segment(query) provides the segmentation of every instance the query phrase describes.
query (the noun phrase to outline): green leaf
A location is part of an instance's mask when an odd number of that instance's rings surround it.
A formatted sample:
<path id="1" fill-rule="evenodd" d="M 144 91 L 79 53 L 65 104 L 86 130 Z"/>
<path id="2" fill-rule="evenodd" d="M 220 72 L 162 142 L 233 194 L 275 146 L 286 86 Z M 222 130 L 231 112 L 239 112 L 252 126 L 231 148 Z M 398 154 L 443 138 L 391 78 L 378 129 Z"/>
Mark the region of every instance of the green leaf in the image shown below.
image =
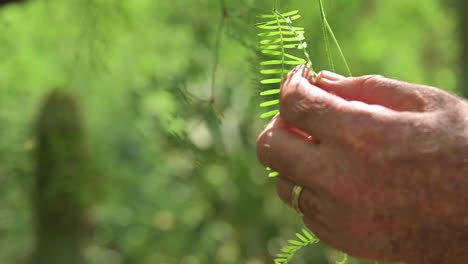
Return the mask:
<path id="1" fill-rule="evenodd" d="M 283 61 L 281 60 L 271 60 L 267 61 L 264 61 L 259 64 L 263 66 L 272 65 L 279 65 L 283 64 Z"/>
<path id="2" fill-rule="evenodd" d="M 292 11 L 280 14 L 280 16 L 285 17 L 295 15 L 299 13 L 299 10 L 294 10 Z"/>
<path id="3" fill-rule="evenodd" d="M 264 54 L 272 55 L 276 56 L 280 56 L 284 54 L 280 51 L 264 50 L 260 51 Z"/>
<path id="4" fill-rule="evenodd" d="M 304 60 L 300 58 L 286 53 L 284 53 L 284 56 L 297 61 L 302 60 Z"/>
<path id="5" fill-rule="evenodd" d="M 261 70 L 260 73 L 263 74 L 269 75 L 274 74 L 280 74 L 284 73 L 286 74 L 290 71 L 285 69 L 284 70 L 282 69 L 267 69 L 265 70 Z"/>
<path id="6" fill-rule="evenodd" d="M 264 50 L 279 49 L 283 48 L 282 47 L 282 45 L 266 45 L 259 47 Z"/>
<path id="7" fill-rule="evenodd" d="M 287 25 L 258 25 L 260 26 L 256 26 L 261 29 L 273 30 L 277 30 L 282 29 L 291 30 L 292 28 L 291 26 Z"/>
<path id="8" fill-rule="evenodd" d="M 302 60 L 290 61 L 285 61 L 282 63 L 289 65 L 295 65 L 306 64 L 307 62 L 306 60 L 300 59 Z"/>
<path id="9" fill-rule="evenodd" d="M 295 32 L 300 32 L 298 31 L 303 32 L 305 31 L 305 28 L 301 27 L 290 27 L 289 25 L 290 30 L 294 31 Z"/>
<path id="10" fill-rule="evenodd" d="M 272 44 L 280 43 L 284 41 L 284 39 L 280 38 L 276 38 L 278 39 L 271 39 L 261 40 L 260 43 L 261 45 Z"/>
<path id="11" fill-rule="evenodd" d="M 266 14 L 260 14 L 262 15 L 257 15 L 258 18 L 276 18 L 277 16 L 276 15 Z"/>
<path id="12" fill-rule="evenodd" d="M 282 264 L 286 262 L 288 260 L 286 259 L 275 259 L 275 264 Z"/>
<path id="13" fill-rule="evenodd" d="M 274 79 L 269 79 L 261 80 L 260 83 L 263 84 L 268 84 L 281 83 L 282 79 L 276 78 Z"/>
<path id="14" fill-rule="evenodd" d="M 287 27 L 288 30 L 292 27 L 288 26 L 272 25 L 258 25 L 257 28 L 269 30 L 273 30 L 286 29 Z M 285 26 L 286 28 L 284 28 Z"/>
<path id="15" fill-rule="evenodd" d="M 279 21 L 275 19 L 275 20 L 260 22 L 256 23 L 255 26 L 268 25 L 277 24 L 278 22 Z"/>
<path id="16" fill-rule="evenodd" d="M 300 233 L 296 233 L 296 235 L 299 239 L 305 243 L 309 243 L 312 241 L 310 241 L 305 237 L 301 234 Z"/>
<path id="17" fill-rule="evenodd" d="M 279 110 L 273 110 L 268 112 L 267 112 L 261 115 L 260 118 L 263 119 L 267 118 L 272 117 L 279 113 Z"/>
<path id="18" fill-rule="evenodd" d="M 299 15 L 290 16 L 289 19 L 292 21 L 294 21 L 301 18 L 301 15 L 297 14 Z"/>
<path id="19" fill-rule="evenodd" d="M 297 48 L 301 45 L 299 44 L 288 44 L 286 45 L 271 45 L 261 46 L 261 49 L 266 49 L 264 50 L 271 49 L 286 49 Z"/>
<path id="20" fill-rule="evenodd" d="M 281 29 L 293 31 L 293 32 L 298 31 L 304 31 L 304 28 L 302 27 L 291 27 L 290 25 L 286 25 L 283 24 L 279 25 L 262 25 L 256 26 L 261 29 L 272 30 L 276 30 Z"/>
<path id="21" fill-rule="evenodd" d="M 277 177 L 279 174 L 278 172 L 272 172 L 268 174 L 268 177 L 271 178 Z"/>
<path id="22" fill-rule="evenodd" d="M 298 37 L 283 38 L 269 39 L 260 41 L 260 44 L 265 45 L 270 44 L 274 44 L 284 42 L 290 42 L 301 41 L 305 39 L 304 35 L 296 36 Z"/>
<path id="23" fill-rule="evenodd" d="M 296 246 L 287 246 L 283 248 L 282 247 L 282 251 L 288 253 L 294 252 L 299 248 Z"/>
<path id="24" fill-rule="evenodd" d="M 318 238 L 317 238 L 309 231 L 305 229 L 302 229 L 303 234 L 311 241 L 318 242 Z"/>
<path id="25" fill-rule="evenodd" d="M 305 64 L 307 63 L 306 60 L 300 59 L 302 60 L 289 61 L 273 60 L 261 62 L 260 65 L 264 66 L 273 65 L 279 65 L 283 64 L 288 65 L 296 65 Z"/>
<path id="26" fill-rule="evenodd" d="M 267 25 L 272 25 L 280 23 L 286 23 L 290 24 L 292 20 L 293 21 L 301 18 L 301 15 L 295 15 L 290 17 L 289 17 L 285 19 L 272 20 L 270 21 L 260 22 L 255 24 L 256 26 Z M 274 18 L 276 17 L 272 17 L 270 18 Z"/>
<path id="27" fill-rule="evenodd" d="M 266 107 L 275 105 L 279 104 L 279 100 L 277 99 L 275 100 L 273 100 L 265 102 L 260 104 L 260 107 Z"/>
<path id="28" fill-rule="evenodd" d="M 273 32 L 269 32 L 259 33 L 258 36 L 265 37 L 273 36 L 284 35 L 295 35 L 304 34 L 304 31 L 294 31 L 296 32 L 290 31 L 271 31 Z"/>
<path id="29" fill-rule="evenodd" d="M 261 96 L 265 96 L 278 94 L 280 93 L 280 89 L 270 89 L 272 90 L 267 90 L 260 93 Z M 281 82 L 281 81 L 282 80 L 278 81 Z"/>
<path id="30" fill-rule="evenodd" d="M 288 240 L 288 244 L 289 243 L 293 245 L 304 246 L 304 243 L 299 241 L 293 240 Z"/>

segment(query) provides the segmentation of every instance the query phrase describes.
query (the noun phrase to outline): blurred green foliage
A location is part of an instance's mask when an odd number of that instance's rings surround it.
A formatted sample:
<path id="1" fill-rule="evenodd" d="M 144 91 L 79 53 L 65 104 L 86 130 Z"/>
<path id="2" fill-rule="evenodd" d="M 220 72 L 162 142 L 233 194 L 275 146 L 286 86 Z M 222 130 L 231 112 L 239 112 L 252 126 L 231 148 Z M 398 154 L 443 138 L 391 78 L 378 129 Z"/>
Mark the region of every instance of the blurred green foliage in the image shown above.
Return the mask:
<path id="1" fill-rule="evenodd" d="M 250 0 L 226 1 L 225 19 L 218 50 L 215 43 L 223 11 L 218 0 L 132 0 L 51 0 L 47 1 L 31 0 L 23 4 L 12 4 L 0 9 L 0 263 L 25 263 L 34 246 L 32 203 L 35 137 L 33 127 L 45 95 L 58 87 L 77 96 L 82 107 L 86 132 L 99 173 L 96 177 L 104 187 L 97 204 L 89 213 L 95 228 L 86 251 L 87 258 L 91 264 L 126 264 L 271 263 L 272 256 L 302 226 L 299 217 L 277 198 L 274 180 L 268 180 L 264 169 L 256 160 L 255 141 L 264 124 L 259 118 L 259 81 L 255 15 L 271 10 L 272 1 Z M 458 49 L 456 10 L 447 1 L 437 0 L 414 1 L 400 0 L 385 1 L 373 0 L 330 0 L 325 2 L 327 14 L 355 75 L 376 73 L 403 80 L 431 85 L 454 91 L 457 84 L 457 63 Z M 311 56 L 317 70 L 327 69 L 316 0 L 279 1 L 283 10 L 299 9 L 304 17 L 298 24 L 305 27 Z M 341 259 L 342 255 L 320 244 L 299 255 L 294 263 L 333 263 L 332 259 Z M 212 74 L 217 51 L 220 58 L 212 93 Z M 212 105 L 220 108 L 225 120 L 219 123 Z"/>

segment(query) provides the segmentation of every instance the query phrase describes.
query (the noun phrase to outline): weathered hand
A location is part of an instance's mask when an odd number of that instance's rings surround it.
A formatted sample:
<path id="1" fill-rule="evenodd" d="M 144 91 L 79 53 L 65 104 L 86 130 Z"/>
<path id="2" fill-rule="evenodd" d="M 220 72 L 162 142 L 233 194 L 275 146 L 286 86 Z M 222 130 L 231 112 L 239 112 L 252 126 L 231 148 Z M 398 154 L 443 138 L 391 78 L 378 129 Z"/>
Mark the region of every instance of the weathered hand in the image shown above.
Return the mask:
<path id="1" fill-rule="evenodd" d="M 310 76 L 310 70 L 305 66 L 299 66 L 286 77 L 282 85 L 280 113 L 258 138 L 258 157 L 263 164 L 280 173 L 278 180 L 278 191 L 281 198 L 291 204 L 291 192 L 295 183 L 305 187 L 298 203 L 305 215 L 302 220 L 323 242 L 357 257 L 385 261 L 405 261 L 413 263 L 465 263 L 468 259 L 468 105 L 464 100 L 436 88 L 406 83 L 377 76 L 348 78 L 329 72 L 322 72 L 314 83 Z M 316 140 L 308 140 L 307 135 L 312 135 Z"/>

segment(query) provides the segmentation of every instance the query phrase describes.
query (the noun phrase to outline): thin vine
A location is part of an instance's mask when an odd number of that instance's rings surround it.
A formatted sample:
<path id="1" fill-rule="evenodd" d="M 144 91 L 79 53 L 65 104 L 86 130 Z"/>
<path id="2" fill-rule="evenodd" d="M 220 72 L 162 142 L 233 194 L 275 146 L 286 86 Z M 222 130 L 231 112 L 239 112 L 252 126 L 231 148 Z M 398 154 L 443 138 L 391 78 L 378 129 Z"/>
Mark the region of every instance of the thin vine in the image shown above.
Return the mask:
<path id="1" fill-rule="evenodd" d="M 330 65 L 332 71 L 335 71 L 333 59 L 329 43 L 328 36 L 329 34 L 334 43 L 340 55 L 342 61 L 347 71 L 348 76 L 352 76 L 352 73 L 349 66 L 341 47 L 327 19 L 323 4 L 323 0 L 318 0 L 321 18 L 322 27 L 325 43 L 327 55 Z"/>
<path id="2" fill-rule="evenodd" d="M 221 16 L 219 24 L 216 35 L 215 48 L 215 52 L 211 77 L 210 94 L 209 103 L 215 115 L 219 122 L 222 122 L 224 118 L 222 111 L 219 107 L 216 102 L 216 92 L 215 88 L 216 80 L 216 76 L 219 63 L 219 57 L 222 37 L 225 24 L 227 18 L 229 13 L 228 13 L 225 2 L 224 0 L 220 0 Z"/>

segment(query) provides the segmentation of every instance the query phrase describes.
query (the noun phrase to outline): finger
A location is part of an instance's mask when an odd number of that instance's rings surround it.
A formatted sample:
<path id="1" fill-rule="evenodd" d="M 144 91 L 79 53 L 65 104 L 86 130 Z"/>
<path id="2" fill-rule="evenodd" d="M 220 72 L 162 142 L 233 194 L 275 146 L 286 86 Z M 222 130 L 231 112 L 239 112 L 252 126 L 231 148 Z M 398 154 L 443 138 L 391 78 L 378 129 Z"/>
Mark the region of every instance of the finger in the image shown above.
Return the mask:
<path id="1" fill-rule="evenodd" d="M 353 138 L 354 135 L 375 127 L 381 127 L 382 120 L 386 120 L 385 116 L 391 114 L 391 109 L 376 105 L 371 105 L 355 101 L 351 102 L 330 93 L 312 84 L 310 74 L 310 69 L 305 66 L 298 66 L 295 71 L 292 71 L 286 78 L 282 85 L 281 94 L 280 114 L 287 122 L 313 136 L 320 140 L 325 140 L 330 142 L 342 139 Z"/>
<path id="2" fill-rule="evenodd" d="M 332 181 L 336 171 L 338 171 L 346 158 L 341 151 L 335 150 L 333 146 L 326 144 L 317 144 L 288 129 L 288 125 L 280 116 L 274 119 L 270 125 L 259 137 L 257 143 L 257 154 L 259 159 L 262 164 L 273 169 L 288 178 L 289 180 L 310 188 L 317 185 L 322 186 Z"/>
<path id="3" fill-rule="evenodd" d="M 370 221 L 365 218 L 360 218 L 353 221 L 360 226 L 373 231 L 363 231 L 369 234 L 358 236 L 351 232 L 349 219 L 346 214 L 345 210 L 341 210 L 341 214 L 337 212 L 329 213 L 336 210 L 326 210 L 321 208 L 323 205 L 328 203 L 327 199 L 316 193 L 315 189 L 314 191 L 305 187 L 302 191 L 298 201 L 298 205 L 304 214 L 303 220 L 307 227 L 311 230 L 325 243 L 335 248 L 340 249 L 359 257 L 375 259 L 383 255 L 381 251 L 385 249 L 388 244 L 385 236 L 382 237 L 381 230 L 374 227 L 376 225 L 375 220 Z M 292 194 L 295 184 L 280 176 L 277 181 L 277 190 L 280 198 L 286 203 L 292 207 Z M 374 243 L 367 243 L 371 236 Z M 356 247 L 356 241 L 359 241 L 358 245 Z"/>
<path id="4" fill-rule="evenodd" d="M 320 239 L 320 241 L 334 248 L 339 248 L 335 245 L 337 245 L 337 241 L 340 241 L 341 237 L 335 232 L 330 228 L 325 226 L 322 221 L 318 221 L 316 218 L 312 217 L 304 217 L 303 220 L 304 223 L 309 230 Z"/>
<path id="5" fill-rule="evenodd" d="M 298 204 L 299 207 L 304 216 L 308 217 L 316 215 L 320 213 L 318 205 L 319 203 L 318 198 L 314 192 L 311 189 L 304 187 L 299 197 Z M 281 199 L 284 202 L 293 208 L 292 199 L 292 195 L 293 189 L 296 184 L 290 181 L 283 177 L 278 177 L 277 182 L 277 189 L 278 195 Z"/>
<path id="6" fill-rule="evenodd" d="M 306 226 L 321 240 L 325 243 L 335 248 L 362 255 L 362 251 L 356 251 L 352 245 L 358 238 L 351 236 L 345 225 L 343 220 L 345 216 L 336 215 L 332 217 L 332 216 L 324 214 L 319 208 L 321 202 L 315 192 L 307 188 L 304 188 L 299 198 L 299 206 L 304 214 L 303 219 Z M 292 191 L 295 184 L 283 178 L 278 178 L 277 182 L 277 186 L 279 197 L 286 203 L 292 207 Z M 361 242 L 359 248 L 363 246 Z"/>
<path id="7" fill-rule="evenodd" d="M 298 204 L 302 213 L 304 214 L 303 219 L 307 219 L 311 220 L 313 219 L 315 223 L 328 232 L 332 231 L 332 221 L 325 220 L 326 216 L 323 214 L 319 208 L 320 202 L 321 204 L 320 198 L 312 189 L 304 188 L 301 193 L 299 197 Z M 282 201 L 292 207 L 292 194 L 295 184 L 281 177 L 279 177 L 277 181 L 277 188 L 278 194 Z"/>
<path id="8" fill-rule="evenodd" d="M 398 111 L 413 111 L 420 112 L 424 111 L 427 104 L 423 95 L 429 91 L 429 88 L 421 85 L 417 85 L 391 79 L 376 75 L 365 76 L 354 78 L 346 78 L 338 74 L 326 71 L 322 71 L 318 76 L 316 80 L 316 85 L 325 90 L 349 101 L 359 101 L 368 104 L 380 105 Z"/>
<path id="9" fill-rule="evenodd" d="M 343 226 L 343 222 L 347 219 L 347 210 L 341 208 L 343 207 L 335 203 L 333 198 L 325 192 L 317 188 L 311 189 L 304 186 L 298 200 L 298 205 L 305 218 L 314 219 L 318 222 L 322 223 L 323 228 L 328 229 L 337 229 L 338 226 Z M 282 201 L 292 207 L 294 207 L 292 203 L 293 191 L 296 184 L 283 176 L 277 178 L 277 192 Z"/>
<path id="10" fill-rule="evenodd" d="M 320 221 L 317 217 L 304 217 L 303 219 L 304 223 L 322 242 L 331 247 L 346 253 L 354 257 L 365 259 L 377 259 L 383 261 L 390 261 L 396 259 L 386 259 L 383 254 L 379 244 L 375 243 L 369 238 L 364 240 L 358 239 L 350 234 L 346 228 L 340 225 L 334 225 L 330 227 L 324 226 L 324 221 Z"/>

